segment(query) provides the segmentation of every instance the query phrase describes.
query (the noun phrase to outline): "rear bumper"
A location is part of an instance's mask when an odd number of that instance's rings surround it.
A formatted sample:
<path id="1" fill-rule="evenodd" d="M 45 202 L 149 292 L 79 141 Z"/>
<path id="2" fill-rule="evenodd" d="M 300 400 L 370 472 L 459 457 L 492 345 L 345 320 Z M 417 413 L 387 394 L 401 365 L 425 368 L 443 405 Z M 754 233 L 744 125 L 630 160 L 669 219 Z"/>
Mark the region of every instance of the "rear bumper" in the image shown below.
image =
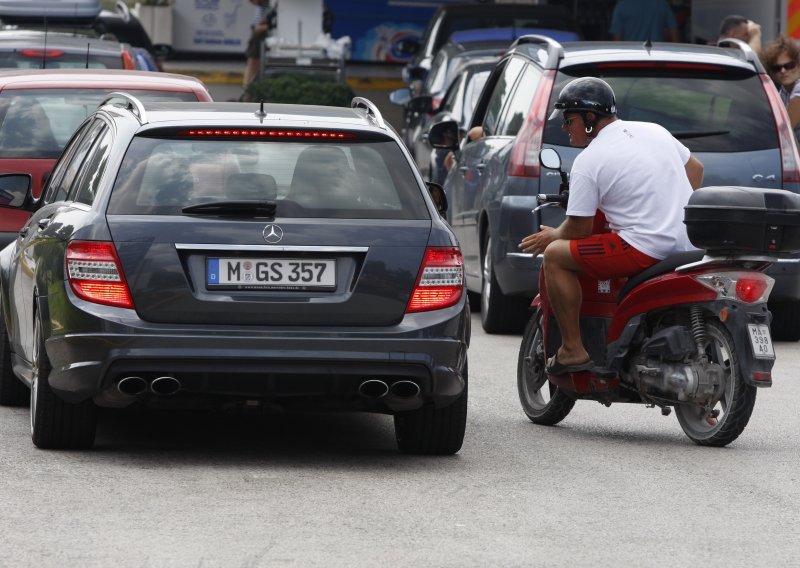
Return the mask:
<path id="1" fill-rule="evenodd" d="M 464 368 L 469 334 L 469 311 L 463 298 L 459 305 L 435 312 L 407 315 L 399 325 L 388 328 L 275 328 L 244 326 L 174 326 L 150 324 L 139 319 L 132 310 L 91 307 L 114 317 L 83 319 L 95 323 L 96 330 L 77 333 L 53 334 L 46 340 L 46 349 L 52 368 L 49 378 L 50 387 L 63 399 L 73 403 L 92 398 L 101 406 L 123 406 L 137 401 L 148 403 L 159 397 L 149 391 L 132 397 L 119 393 L 116 386 L 123 377 L 140 376 L 148 383 L 158 377 L 169 376 L 178 379 L 182 388 L 170 399 L 260 400 L 278 404 L 313 405 L 346 409 L 391 412 L 419 407 L 427 400 L 443 407 L 456 400 L 465 388 Z M 394 400 L 391 395 L 371 398 L 359 395 L 359 387 L 364 380 L 380 379 L 389 385 L 400 380 L 414 381 L 421 393 L 412 400 Z"/>

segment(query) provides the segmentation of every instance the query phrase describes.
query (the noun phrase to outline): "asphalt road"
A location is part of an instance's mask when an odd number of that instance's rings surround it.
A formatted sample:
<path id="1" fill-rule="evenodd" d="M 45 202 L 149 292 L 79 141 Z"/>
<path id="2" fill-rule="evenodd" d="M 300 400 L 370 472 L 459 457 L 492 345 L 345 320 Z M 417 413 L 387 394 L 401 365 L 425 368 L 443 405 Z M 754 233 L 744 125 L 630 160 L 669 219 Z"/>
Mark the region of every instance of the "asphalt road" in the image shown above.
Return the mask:
<path id="1" fill-rule="evenodd" d="M 743 435 L 725 450 L 696 447 L 683 435 L 675 418 L 641 406 L 580 402 L 559 427 L 539 427 L 529 422 L 518 405 L 515 382 L 518 336 L 485 336 L 475 315 L 470 353 L 470 400 L 467 436 L 462 452 L 453 457 L 412 457 L 397 454 L 389 416 L 340 414 L 322 415 L 217 416 L 192 413 L 104 414 L 95 450 L 86 452 L 40 451 L 30 443 L 27 409 L 0 408 L 0 567 L 129 566 L 135 567 L 414 566 L 712 566 L 800 566 L 800 486 L 797 400 L 800 396 L 800 344 L 778 344 L 773 389 L 760 391 L 753 417 Z"/>

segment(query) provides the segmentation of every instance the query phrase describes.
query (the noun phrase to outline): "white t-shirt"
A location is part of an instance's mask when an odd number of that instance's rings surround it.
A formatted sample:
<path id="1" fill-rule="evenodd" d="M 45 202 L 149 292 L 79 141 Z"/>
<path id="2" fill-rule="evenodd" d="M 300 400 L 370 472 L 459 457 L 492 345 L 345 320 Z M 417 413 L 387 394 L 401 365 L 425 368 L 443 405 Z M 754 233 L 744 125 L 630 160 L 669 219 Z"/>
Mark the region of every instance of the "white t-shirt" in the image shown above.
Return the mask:
<path id="1" fill-rule="evenodd" d="M 570 177 L 570 193 L 567 216 L 591 217 L 599 209 L 605 214 L 609 227 L 634 248 L 656 259 L 663 259 L 672 253 L 696 249 L 689 242 L 683 221 L 684 207 L 693 191 L 684 167 L 691 155 L 689 150 L 660 125 L 644 122 L 623 121 L 618 119 L 604 127 L 597 136 L 575 159 Z"/>

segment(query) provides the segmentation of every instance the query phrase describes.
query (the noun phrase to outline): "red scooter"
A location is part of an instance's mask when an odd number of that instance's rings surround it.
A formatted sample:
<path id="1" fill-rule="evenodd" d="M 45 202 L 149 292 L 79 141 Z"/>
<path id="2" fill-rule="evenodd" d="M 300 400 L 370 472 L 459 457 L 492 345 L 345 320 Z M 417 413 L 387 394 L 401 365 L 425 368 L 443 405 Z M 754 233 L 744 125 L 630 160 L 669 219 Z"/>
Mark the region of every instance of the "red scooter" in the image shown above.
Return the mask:
<path id="1" fill-rule="evenodd" d="M 601 281 L 580 275 L 583 297 L 580 324 L 584 345 L 597 366 L 591 370 L 552 376 L 545 373 L 546 362 L 562 344 L 559 329 L 548 301 L 544 277 L 540 273 L 539 294 L 531 303 L 532 315 L 525 329 L 518 360 L 518 392 L 524 412 L 536 424 L 555 425 L 567 416 L 578 399 L 595 400 L 607 406 L 617 402 L 638 403 L 660 408 L 665 417 L 673 408 L 686 435 L 699 445 L 724 446 L 735 440 L 745 429 L 754 407 L 757 388 L 770 387 L 775 356 L 769 326 L 771 316 L 766 303 L 774 281 L 762 272 L 782 253 L 800 249 L 800 196 L 785 191 L 730 187 L 714 187 L 695 190 L 684 213 L 691 243 L 706 250 L 676 254 L 629 278 Z M 561 172 L 560 194 L 539 194 L 534 215 L 537 228 L 542 207 L 567 205 L 569 175 L 561 170 L 560 156 L 552 149 L 544 149 L 539 159 L 544 167 Z M 602 213 L 596 215 L 594 232 L 607 231 Z"/>

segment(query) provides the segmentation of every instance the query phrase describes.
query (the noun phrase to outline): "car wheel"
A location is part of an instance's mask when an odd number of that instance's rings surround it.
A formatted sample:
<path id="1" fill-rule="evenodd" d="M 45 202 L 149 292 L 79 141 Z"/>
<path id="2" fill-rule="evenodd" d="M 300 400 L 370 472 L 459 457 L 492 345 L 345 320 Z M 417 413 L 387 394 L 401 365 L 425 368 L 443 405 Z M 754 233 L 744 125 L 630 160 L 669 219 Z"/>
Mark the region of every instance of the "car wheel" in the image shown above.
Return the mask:
<path id="1" fill-rule="evenodd" d="M 484 239 L 482 267 L 481 304 L 481 321 L 483 329 L 488 333 L 518 333 L 522 331 L 528 313 L 526 300 L 519 298 L 505 296 L 501 291 L 495 276 L 491 254 L 491 238 L 488 232 Z"/>
<path id="2" fill-rule="evenodd" d="M 788 341 L 795 342 L 800 340 L 800 302 L 782 302 L 768 305 L 772 315 L 771 331 L 773 339 L 777 341 Z"/>
<path id="3" fill-rule="evenodd" d="M 32 441 L 37 447 L 45 449 L 78 449 L 91 447 L 94 442 L 97 419 L 97 408 L 91 400 L 75 404 L 67 403 L 56 396 L 51 389 L 48 379 L 51 368 L 46 354 L 40 321 L 37 316 L 34 325 L 34 338 L 32 380 L 30 396 L 30 416 Z"/>
<path id="4" fill-rule="evenodd" d="M 27 404 L 30 398 L 30 392 L 26 385 L 18 379 L 13 372 L 11 358 L 11 350 L 4 318 L 0 314 L 0 332 L 2 344 L 0 348 L 0 405 L 5 406 L 23 406 Z"/>
<path id="5" fill-rule="evenodd" d="M 465 360 L 462 374 L 465 385 L 463 393 L 455 402 L 446 407 L 438 408 L 432 403 L 426 403 L 422 408 L 412 411 L 397 413 L 394 417 L 395 432 L 398 447 L 401 452 L 411 454 L 440 455 L 451 455 L 459 451 L 462 445 L 466 426 L 468 391 L 468 368 Z"/>

